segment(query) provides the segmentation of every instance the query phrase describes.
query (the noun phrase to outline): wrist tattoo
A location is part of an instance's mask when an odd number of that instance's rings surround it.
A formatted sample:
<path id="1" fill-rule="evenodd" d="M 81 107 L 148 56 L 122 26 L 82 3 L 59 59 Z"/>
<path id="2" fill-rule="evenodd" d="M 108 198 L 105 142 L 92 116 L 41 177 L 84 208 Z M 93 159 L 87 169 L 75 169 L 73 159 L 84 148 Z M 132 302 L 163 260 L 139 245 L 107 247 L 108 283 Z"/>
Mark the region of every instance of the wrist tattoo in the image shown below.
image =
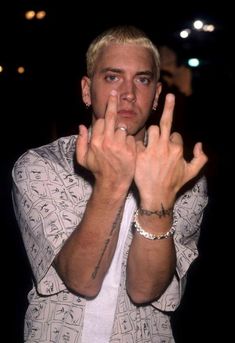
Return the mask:
<path id="1" fill-rule="evenodd" d="M 148 215 L 146 216 L 156 215 L 160 218 L 168 216 L 172 217 L 173 215 L 173 207 L 166 209 L 164 207 L 162 203 L 161 204 L 161 210 L 157 210 L 153 211 L 145 209 L 141 207 L 140 206 L 139 213 L 142 215 Z"/>

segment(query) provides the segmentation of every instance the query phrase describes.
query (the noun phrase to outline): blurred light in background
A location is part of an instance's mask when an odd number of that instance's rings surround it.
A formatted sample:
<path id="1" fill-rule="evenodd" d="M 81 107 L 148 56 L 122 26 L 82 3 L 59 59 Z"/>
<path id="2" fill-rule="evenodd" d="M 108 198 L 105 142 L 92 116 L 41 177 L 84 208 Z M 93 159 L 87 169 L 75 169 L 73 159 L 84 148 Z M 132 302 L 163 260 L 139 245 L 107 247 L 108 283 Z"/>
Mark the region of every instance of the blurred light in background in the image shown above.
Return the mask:
<path id="1" fill-rule="evenodd" d="M 23 66 L 19 66 L 17 69 L 18 74 L 24 74 L 25 72 L 25 68 Z"/>
<path id="2" fill-rule="evenodd" d="M 36 11 L 30 10 L 26 12 L 25 13 L 25 18 L 28 20 L 32 20 L 35 16 L 36 13 L 34 12 Z"/>
<path id="3" fill-rule="evenodd" d="M 193 23 L 193 27 L 197 30 L 201 30 L 203 26 L 203 22 L 200 20 L 195 20 Z"/>
<path id="4" fill-rule="evenodd" d="M 36 18 L 39 20 L 41 20 L 45 18 L 46 16 L 46 11 L 42 10 L 40 12 L 39 10 L 36 14 Z"/>
<path id="5" fill-rule="evenodd" d="M 189 29 L 184 29 L 186 30 L 182 30 L 180 33 L 180 37 L 184 39 L 188 37 L 191 32 L 191 30 Z"/>
<path id="6" fill-rule="evenodd" d="M 188 65 L 191 67 L 198 67 L 200 64 L 200 62 L 198 58 L 190 58 L 188 61 Z"/>
<path id="7" fill-rule="evenodd" d="M 46 16 L 46 11 L 42 10 L 41 10 L 37 12 L 36 12 L 33 10 L 29 10 L 25 12 L 25 18 L 28 20 L 36 19 L 41 20 L 45 18 Z"/>

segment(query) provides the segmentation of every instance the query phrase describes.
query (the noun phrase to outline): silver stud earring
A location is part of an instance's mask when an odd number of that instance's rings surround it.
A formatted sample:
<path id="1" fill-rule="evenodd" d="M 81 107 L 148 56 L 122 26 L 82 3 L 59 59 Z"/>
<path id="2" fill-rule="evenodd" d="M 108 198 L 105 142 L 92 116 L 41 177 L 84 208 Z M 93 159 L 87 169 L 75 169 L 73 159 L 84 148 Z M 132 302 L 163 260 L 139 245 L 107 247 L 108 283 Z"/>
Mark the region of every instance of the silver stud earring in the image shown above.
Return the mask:
<path id="1" fill-rule="evenodd" d="M 155 111 L 157 107 L 158 103 L 157 98 L 155 98 L 152 109 Z"/>

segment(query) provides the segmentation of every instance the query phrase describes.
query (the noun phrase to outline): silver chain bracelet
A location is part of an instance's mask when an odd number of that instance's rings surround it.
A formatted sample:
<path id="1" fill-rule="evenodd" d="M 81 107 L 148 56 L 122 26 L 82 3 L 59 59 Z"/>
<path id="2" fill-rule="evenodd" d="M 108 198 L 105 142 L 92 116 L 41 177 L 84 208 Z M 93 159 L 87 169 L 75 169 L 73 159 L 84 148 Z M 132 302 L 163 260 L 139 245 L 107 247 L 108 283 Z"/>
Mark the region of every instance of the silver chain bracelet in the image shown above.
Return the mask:
<path id="1" fill-rule="evenodd" d="M 166 239 L 174 235 L 176 228 L 176 226 L 177 220 L 174 218 L 173 224 L 170 229 L 170 230 L 163 234 L 158 234 L 156 235 L 148 232 L 143 229 L 140 224 L 138 220 L 138 216 L 139 210 L 137 209 L 134 215 L 134 226 L 137 232 L 144 237 L 150 240 L 157 240 Z"/>

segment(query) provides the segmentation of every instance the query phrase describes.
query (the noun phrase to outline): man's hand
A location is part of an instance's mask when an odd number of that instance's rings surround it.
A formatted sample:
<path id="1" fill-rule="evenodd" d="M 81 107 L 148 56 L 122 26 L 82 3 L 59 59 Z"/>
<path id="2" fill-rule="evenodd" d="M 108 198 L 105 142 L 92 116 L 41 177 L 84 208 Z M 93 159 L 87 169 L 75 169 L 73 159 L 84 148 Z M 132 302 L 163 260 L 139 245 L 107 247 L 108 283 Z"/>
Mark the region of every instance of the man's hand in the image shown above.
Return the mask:
<path id="1" fill-rule="evenodd" d="M 167 207 L 172 207 L 176 194 L 183 185 L 196 176 L 207 161 L 207 157 L 203 152 L 201 143 L 196 143 L 193 152 L 194 158 L 188 163 L 183 156 L 183 141 L 179 133 L 171 133 L 174 106 L 175 100 L 174 95 L 168 94 L 166 97 L 164 109 L 159 126 L 155 125 L 148 128 L 148 143 L 146 148 L 141 141 L 137 143 L 137 156 L 135 176 L 135 181 L 140 193 L 142 207 L 143 205 L 150 209 L 158 209 L 160 203 Z"/>
<path id="2" fill-rule="evenodd" d="M 88 131 L 86 127 L 80 124 L 80 132 L 77 140 L 76 149 L 76 153 L 77 161 L 84 167 L 91 171 L 94 175 L 98 184 L 104 186 L 111 187 L 113 190 L 117 188 L 127 191 L 133 179 L 134 175 L 136 155 L 136 144 L 133 136 L 129 136 L 125 130 L 120 129 L 120 127 L 126 128 L 125 124 L 119 123 L 117 129 L 117 95 L 116 91 L 111 91 L 108 101 L 105 117 L 97 120 L 93 126 L 90 139 L 88 136 Z"/>

